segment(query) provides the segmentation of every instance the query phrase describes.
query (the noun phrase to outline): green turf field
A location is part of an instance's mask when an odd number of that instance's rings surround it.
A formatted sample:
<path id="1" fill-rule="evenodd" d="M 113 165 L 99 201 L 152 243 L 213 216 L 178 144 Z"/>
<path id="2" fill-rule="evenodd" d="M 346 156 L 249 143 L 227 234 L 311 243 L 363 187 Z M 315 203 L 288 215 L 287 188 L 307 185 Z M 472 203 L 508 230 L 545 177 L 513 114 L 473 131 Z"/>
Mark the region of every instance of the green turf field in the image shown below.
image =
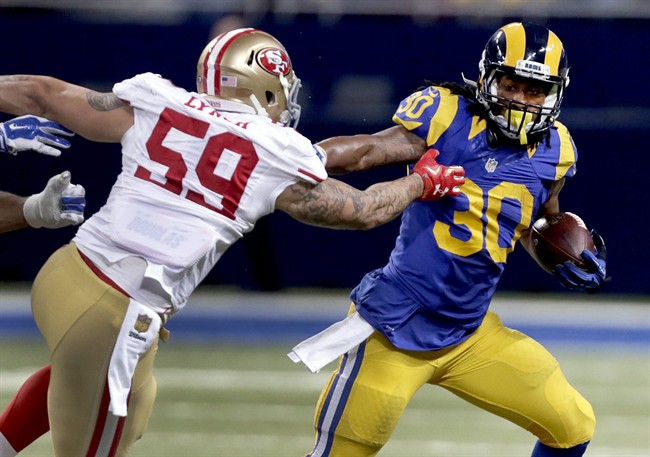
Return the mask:
<path id="1" fill-rule="evenodd" d="M 286 357 L 284 345 L 274 345 L 264 348 L 235 349 L 229 346 L 192 346 L 184 344 L 169 344 L 162 347 L 158 357 L 156 374 L 159 384 L 158 398 L 148 432 L 131 453 L 135 457 L 244 457 L 301 456 L 309 450 L 312 443 L 311 423 L 314 405 L 331 368 L 327 367 L 322 374 L 312 375 L 302 365 L 295 365 Z M 599 421 L 596 435 L 587 456 L 650 457 L 650 356 L 647 349 L 594 351 L 553 348 L 566 374 L 593 404 Z M 505 421 L 474 408 L 440 388 L 430 387 L 419 392 L 402 418 L 392 439 L 380 455 L 387 457 L 529 456 L 535 438 Z M 31 342 L 23 345 L 5 342 L 0 344 L 0 405 L 4 408 L 17 387 L 28 374 L 47 360 L 45 345 Z M 47 435 L 25 451 L 22 456 L 51 456 Z"/>

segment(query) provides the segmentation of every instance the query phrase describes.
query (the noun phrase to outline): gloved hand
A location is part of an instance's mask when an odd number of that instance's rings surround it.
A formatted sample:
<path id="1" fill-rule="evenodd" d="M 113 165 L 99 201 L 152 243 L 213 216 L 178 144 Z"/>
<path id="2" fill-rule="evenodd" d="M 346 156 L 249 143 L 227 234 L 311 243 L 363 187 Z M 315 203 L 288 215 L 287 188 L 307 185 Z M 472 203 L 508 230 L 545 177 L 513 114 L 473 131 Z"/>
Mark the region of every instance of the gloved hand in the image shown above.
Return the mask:
<path id="1" fill-rule="evenodd" d="M 580 268 L 571 262 L 567 262 L 556 266 L 555 275 L 564 286 L 570 289 L 584 289 L 591 292 L 595 292 L 606 282 L 610 280 L 606 275 L 606 262 L 607 250 L 603 239 L 595 230 L 591 230 L 591 234 L 593 239 L 596 250 L 595 254 L 587 250 L 583 251 L 582 256 L 586 264 L 586 269 Z"/>
<path id="2" fill-rule="evenodd" d="M 4 123 L 0 123 L 0 152 L 9 153 L 15 155 L 18 151 L 33 150 L 47 155 L 58 156 L 62 153 L 58 148 L 67 149 L 71 145 L 69 141 L 55 135 L 73 136 L 74 133 L 57 123 L 41 117 L 28 115 L 15 118 Z"/>
<path id="3" fill-rule="evenodd" d="M 58 228 L 70 225 L 78 225 L 84 221 L 85 199 L 85 189 L 80 185 L 74 185 L 70 183 L 71 175 L 68 170 L 60 174 L 50 178 L 44 190 L 27 198 L 23 207 L 23 213 L 26 220 L 31 227 L 38 228 L 42 227 L 51 228 Z"/>
<path id="4" fill-rule="evenodd" d="M 447 195 L 452 196 L 456 196 L 460 195 L 460 187 L 465 183 L 465 170 L 460 166 L 444 166 L 437 163 L 436 159 L 439 154 L 438 150 L 432 148 L 427 151 L 414 166 L 413 172 L 421 176 L 424 183 L 424 189 L 420 200 L 438 200 Z"/>

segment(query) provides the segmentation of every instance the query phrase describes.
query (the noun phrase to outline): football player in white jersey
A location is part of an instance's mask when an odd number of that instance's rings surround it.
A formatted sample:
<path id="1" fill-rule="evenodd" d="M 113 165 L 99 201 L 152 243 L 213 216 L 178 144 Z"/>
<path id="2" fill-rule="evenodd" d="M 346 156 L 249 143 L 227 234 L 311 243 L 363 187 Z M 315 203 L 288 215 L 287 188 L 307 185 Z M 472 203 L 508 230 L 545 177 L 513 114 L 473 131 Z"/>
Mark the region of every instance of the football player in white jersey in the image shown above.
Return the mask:
<path id="1" fill-rule="evenodd" d="M 71 225 L 77 225 L 83 222 L 85 206 L 85 191 L 82 186 L 70 184 L 71 175 L 67 171 L 51 178 L 42 192 L 26 197 L 19 196 L 8 192 L 0 191 L 0 234 L 28 227 L 39 228 L 59 228 Z M 57 157 L 62 153 L 58 148 L 66 149 L 70 147 L 70 142 L 60 136 L 70 136 L 74 134 L 58 124 L 47 119 L 34 116 L 21 116 L 0 124 L 0 152 L 15 155 L 19 152 L 30 150 Z"/>
<path id="2" fill-rule="evenodd" d="M 52 78 L 40 76 L 9 76 L 0 78 L 0 110 L 15 114 L 31 112 L 51 118 L 90 140 L 122 143 L 123 167 L 105 205 L 82 225 L 71 242 L 53 254 L 40 271 L 32 288 L 32 307 L 35 320 L 51 352 L 51 370 L 41 370 L 37 376 L 49 379 L 48 409 L 53 444 L 56 456 L 123 456 L 144 431 L 154 402 L 156 385 L 152 370 L 159 337 L 165 339 L 164 323 L 185 306 L 187 299 L 229 246 L 251 230 L 259 218 L 278 209 L 305 223 L 343 229 L 368 229 L 393 219 L 415 198 L 437 199 L 447 194 L 457 195 L 464 179 L 462 169 L 437 165 L 434 150 L 419 160 L 410 176 L 388 183 L 375 184 L 363 192 L 326 176 L 323 152 L 294 129 L 301 114 L 297 99 L 300 84 L 284 47 L 273 37 L 256 29 L 238 29 L 218 36 L 206 46 L 198 61 L 197 92 L 189 92 L 154 74 L 141 74 L 115 85 L 112 93 L 102 94 Z M 2 419 L 11 423 L 11 410 Z"/>

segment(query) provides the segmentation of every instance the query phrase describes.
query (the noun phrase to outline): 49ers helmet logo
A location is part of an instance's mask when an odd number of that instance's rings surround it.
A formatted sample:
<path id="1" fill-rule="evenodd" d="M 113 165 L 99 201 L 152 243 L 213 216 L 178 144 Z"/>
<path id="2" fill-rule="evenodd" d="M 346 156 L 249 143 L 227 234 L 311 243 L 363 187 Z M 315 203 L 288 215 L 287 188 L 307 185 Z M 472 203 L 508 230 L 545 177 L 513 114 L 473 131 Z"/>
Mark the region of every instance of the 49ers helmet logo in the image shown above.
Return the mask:
<path id="1" fill-rule="evenodd" d="M 269 47 L 261 50 L 257 55 L 257 62 L 263 69 L 270 73 L 279 76 L 281 74 L 285 76 L 289 74 L 291 70 L 291 63 L 287 54 L 281 49 L 273 47 Z"/>

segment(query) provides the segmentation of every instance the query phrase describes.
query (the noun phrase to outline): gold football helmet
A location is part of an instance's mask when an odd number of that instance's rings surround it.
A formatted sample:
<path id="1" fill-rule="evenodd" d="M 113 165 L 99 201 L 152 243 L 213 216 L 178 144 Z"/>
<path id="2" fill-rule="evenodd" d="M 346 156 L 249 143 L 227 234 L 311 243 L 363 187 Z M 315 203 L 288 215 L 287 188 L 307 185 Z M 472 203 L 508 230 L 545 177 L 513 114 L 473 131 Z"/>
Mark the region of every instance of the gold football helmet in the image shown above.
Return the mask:
<path id="1" fill-rule="evenodd" d="M 253 28 L 244 28 L 230 31 L 217 36 L 205 47 L 198 61 L 197 70 L 197 92 L 214 101 L 214 105 L 219 105 L 219 100 L 228 100 L 242 103 L 252 108 L 256 114 L 269 116 L 272 120 L 295 128 L 299 121 L 301 108 L 297 101 L 298 93 L 301 86 L 300 80 L 294 73 L 291 61 L 284 47 L 279 41 L 269 34 Z"/>

